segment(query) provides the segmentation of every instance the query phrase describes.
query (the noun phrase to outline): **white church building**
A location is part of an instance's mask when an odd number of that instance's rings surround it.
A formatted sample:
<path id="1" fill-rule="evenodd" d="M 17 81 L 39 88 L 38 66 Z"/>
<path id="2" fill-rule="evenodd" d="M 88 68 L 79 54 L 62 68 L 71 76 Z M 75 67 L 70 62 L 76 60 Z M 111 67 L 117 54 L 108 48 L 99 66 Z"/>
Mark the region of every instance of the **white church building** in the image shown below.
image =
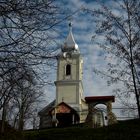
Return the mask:
<path id="1" fill-rule="evenodd" d="M 60 127 L 64 127 L 69 126 L 73 124 L 82 123 L 86 122 L 88 118 L 91 118 L 88 120 L 94 120 L 93 123 L 97 125 L 98 124 L 101 126 L 105 125 L 104 124 L 104 119 L 103 112 L 100 110 L 92 111 L 92 117 L 89 117 L 90 116 L 89 112 L 89 106 L 94 104 L 93 103 L 103 102 L 104 97 L 101 99 L 103 100 L 91 97 L 84 98 L 83 87 L 82 79 L 83 77 L 83 60 L 78 46 L 75 41 L 72 32 L 72 28 L 70 24 L 69 27 L 69 33 L 61 49 L 61 53 L 57 56 L 57 80 L 54 82 L 56 87 L 56 99 L 50 103 L 50 104 L 45 107 L 38 113 L 40 118 L 40 128 L 56 127 L 56 126 Z M 105 101 L 111 101 L 111 104 L 114 100 L 114 96 L 106 96 L 107 100 Z M 101 118 L 96 120 L 99 122 L 95 122 L 94 118 Z"/>

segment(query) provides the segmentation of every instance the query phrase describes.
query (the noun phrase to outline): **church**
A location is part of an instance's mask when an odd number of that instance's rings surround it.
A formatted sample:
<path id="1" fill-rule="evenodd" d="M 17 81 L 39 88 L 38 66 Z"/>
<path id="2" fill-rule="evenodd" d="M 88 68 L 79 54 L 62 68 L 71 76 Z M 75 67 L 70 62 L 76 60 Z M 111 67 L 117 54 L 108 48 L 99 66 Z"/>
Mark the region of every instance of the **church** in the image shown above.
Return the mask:
<path id="1" fill-rule="evenodd" d="M 112 110 L 111 106 L 114 101 L 114 96 L 100 96 L 84 97 L 83 88 L 82 77 L 83 79 L 83 60 L 78 46 L 75 41 L 72 31 L 72 27 L 70 23 L 69 28 L 69 32 L 67 37 L 62 47 L 61 48 L 61 52 L 57 57 L 57 77 L 55 83 L 54 81 L 56 88 L 56 99 L 50 103 L 50 104 L 45 107 L 38 113 L 40 118 L 40 124 L 39 128 L 42 129 L 42 128 L 57 127 L 65 127 L 70 126 L 74 124 L 86 123 L 93 126 L 90 127 L 100 126 L 99 127 L 104 125 L 104 118 L 103 111 L 99 110 L 94 107 L 96 104 L 101 103 L 106 104 L 107 106 L 108 113 L 114 114 L 110 111 Z M 113 119 L 115 118 L 114 116 Z"/>

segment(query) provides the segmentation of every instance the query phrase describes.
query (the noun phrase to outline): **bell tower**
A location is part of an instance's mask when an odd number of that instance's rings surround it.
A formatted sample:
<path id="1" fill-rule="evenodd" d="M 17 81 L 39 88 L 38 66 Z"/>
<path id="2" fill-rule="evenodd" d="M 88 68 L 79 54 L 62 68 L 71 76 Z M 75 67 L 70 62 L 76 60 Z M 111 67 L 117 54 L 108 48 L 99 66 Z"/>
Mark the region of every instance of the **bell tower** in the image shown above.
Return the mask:
<path id="1" fill-rule="evenodd" d="M 82 74 L 83 76 L 83 60 L 80 53 L 78 46 L 75 41 L 72 32 L 72 27 L 70 23 L 69 25 L 69 33 L 61 49 L 61 53 L 58 55 L 57 64 L 57 80 L 55 81 L 56 89 L 56 105 L 62 102 L 64 102 L 73 108 L 77 111 L 81 111 L 82 107 L 83 93 Z"/>

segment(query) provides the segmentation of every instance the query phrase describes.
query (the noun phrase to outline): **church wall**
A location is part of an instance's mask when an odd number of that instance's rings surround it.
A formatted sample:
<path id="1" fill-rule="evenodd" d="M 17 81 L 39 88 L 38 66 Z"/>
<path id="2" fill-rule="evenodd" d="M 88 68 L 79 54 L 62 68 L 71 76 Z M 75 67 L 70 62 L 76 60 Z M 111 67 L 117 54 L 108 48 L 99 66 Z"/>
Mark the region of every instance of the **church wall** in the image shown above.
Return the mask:
<path id="1" fill-rule="evenodd" d="M 57 76 L 57 80 L 64 80 L 64 72 L 65 74 L 64 69 L 65 71 L 64 67 L 64 63 L 65 63 L 63 59 L 60 61 L 59 59 L 58 66 L 58 71 Z"/>
<path id="2" fill-rule="evenodd" d="M 79 79 L 82 80 L 83 76 L 82 78 L 83 74 L 83 59 L 80 58 L 80 63 L 79 70 L 80 68 L 79 73 Z"/>
<path id="3" fill-rule="evenodd" d="M 48 114 L 44 116 L 40 116 L 40 126 L 39 127 L 40 129 L 52 127 L 52 119 L 50 115 Z"/>
<path id="4" fill-rule="evenodd" d="M 76 103 L 76 85 L 64 85 L 66 86 L 62 85 L 64 86 L 59 85 L 57 88 L 57 93 L 59 94 L 57 103 L 61 103 L 62 101 L 68 103 Z"/>

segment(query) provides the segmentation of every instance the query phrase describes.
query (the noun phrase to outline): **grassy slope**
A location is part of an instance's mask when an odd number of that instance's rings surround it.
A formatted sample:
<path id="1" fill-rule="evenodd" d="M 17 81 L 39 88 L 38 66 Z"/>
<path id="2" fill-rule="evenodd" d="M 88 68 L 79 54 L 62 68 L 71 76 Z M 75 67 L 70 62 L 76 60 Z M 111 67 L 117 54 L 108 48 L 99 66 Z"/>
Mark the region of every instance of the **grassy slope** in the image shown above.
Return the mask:
<path id="1" fill-rule="evenodd" d="M 96 129 L 88 128 L 62 128 L 52 129 L 33 131 L 27 131 L 23 133 L 25 140 L 140 140 L 140 120 L 132 120 L 130 121 L 126 121 L 120 122 L 114 125 L 106 127 Z"/>
<path id="2" fill-rule="evenodd" d="M 78 127 L 68 128 L 60 128 L 50 129 L 31 131 L 24 131 L 22 134 L 16 131 L 12 131 L 14 130 L 5 133 L 4 135 L 0 135 L 0 140 L 140 140 L 140 120 L 129 120 L 131 121 L 126 121 L 120 122 L 111 126 L 95 129 L 89 128 L 82 128 Z"/>

